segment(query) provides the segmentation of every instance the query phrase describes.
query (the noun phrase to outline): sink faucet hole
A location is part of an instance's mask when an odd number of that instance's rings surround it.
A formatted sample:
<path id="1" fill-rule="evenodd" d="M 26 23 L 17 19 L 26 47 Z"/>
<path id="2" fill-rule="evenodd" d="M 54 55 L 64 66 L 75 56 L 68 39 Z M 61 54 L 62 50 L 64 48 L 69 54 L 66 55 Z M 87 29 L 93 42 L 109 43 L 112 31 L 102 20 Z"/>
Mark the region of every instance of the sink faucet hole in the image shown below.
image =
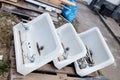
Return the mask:
<path id="1" fill-rule="evenodd" d="M 28 42 L 28 45 L 30 45 L 30 42 Z"/>
<path id="2" fill-rule="evenodd" d="M 44 48 L 44 46 L 42 46 L 41 45 L 40 50 L 43 50 Z"/>
<path id="3" fill-rule="evenodd" d="M 69 51 L 71 49 L 68 47 L 67 46 L 66 51 Z"/>

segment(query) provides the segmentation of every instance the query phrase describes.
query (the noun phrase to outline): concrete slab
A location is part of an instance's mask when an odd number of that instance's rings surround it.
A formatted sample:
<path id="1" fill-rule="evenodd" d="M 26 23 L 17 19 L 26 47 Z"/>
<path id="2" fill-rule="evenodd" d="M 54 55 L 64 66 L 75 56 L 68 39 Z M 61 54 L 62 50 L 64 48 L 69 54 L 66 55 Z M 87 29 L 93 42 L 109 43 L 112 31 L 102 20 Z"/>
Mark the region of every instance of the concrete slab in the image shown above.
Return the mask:
<path id="1" fill-rule="evenodd" d="M 93 27 L 98 27 L 101 31 L 104 37 L 104 38 L 106 41 L 115 59 L 115 63 L 112 65 L 108 67 L 101 70 L 104 76 L 110 79 L 111 80 L 119 80 L 120 78 L 120 46 L 108 30 L 102 22 L 97 14 L 96 14 L 88 8 L 88 7 L 81 3 L 78 3 L 78 8 L 77 15 L 76 19 L 78 28 L 78 32 L 82 32 L 89 29 Z"/>

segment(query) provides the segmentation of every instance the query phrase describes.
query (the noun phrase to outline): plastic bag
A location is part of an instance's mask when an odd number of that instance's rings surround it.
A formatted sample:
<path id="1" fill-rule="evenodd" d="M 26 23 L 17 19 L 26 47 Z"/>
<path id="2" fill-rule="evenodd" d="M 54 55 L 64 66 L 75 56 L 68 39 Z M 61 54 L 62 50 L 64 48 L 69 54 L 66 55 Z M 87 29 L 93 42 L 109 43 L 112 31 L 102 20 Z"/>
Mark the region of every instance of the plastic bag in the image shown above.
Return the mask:
<path id="1" fill-rule="evenodd" d="M 72 6 L 66 5 L 65 6 L 62 11 L 62 15 L 70 22 L 72 22 L 75 17 L 76 17 L 76 13 L 78 8 L 77 3 L 76 6 Z M 73 0 L 68 0 L 70 1 L 75 3 L 75 1 Z"/>

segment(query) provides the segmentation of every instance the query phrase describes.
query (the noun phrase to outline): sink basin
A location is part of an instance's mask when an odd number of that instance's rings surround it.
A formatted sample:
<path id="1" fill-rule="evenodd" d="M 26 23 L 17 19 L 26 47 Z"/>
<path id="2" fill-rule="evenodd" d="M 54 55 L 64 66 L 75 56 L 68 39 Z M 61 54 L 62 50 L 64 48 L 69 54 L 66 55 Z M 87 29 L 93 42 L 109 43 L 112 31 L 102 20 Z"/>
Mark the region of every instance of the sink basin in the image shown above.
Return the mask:
<path id="1" fill-rule="evenodd" d="M 85 45 L 91 49 L 93 57 L 94 65 L 90 67 L 87 67 L 83 69 L 80 69 L 80 68 L 77 61 L 73 64 L 75 64 L 75 68 L 78 75 L 83 76 L 85 76 L 100 69 L 104 68 L 112 64 L 113 62 L 114 64 L 114 59 L 112 54 L 107 45 L 100 31 L 96 26 L 95 28 L 93 28 L 87 31 L 83 32 L 77 35 L 79 35 L 79 38 L 81 38 Z"/>
<path id="2" fill-rule="evenodd" d="M 59 57 L 54 60 L 53 61 L 56 68 L 60 69 L 70 64 L 80 58 L 85 56 L 86 54 L 86 50 L 84 45 L 82 41 L 78 36 L 73 26 L 71 25 L 73 24 L 68 23 L 66 24 L 65 24 L 59 28 L 57 29 L 57 33 L 61 42 L 62 48 L 63 46 L 64 51 L 63 55 Z"/>
<path id="3" fill-rule="evenodd" d="M 56 58 L 62 55 L 63 51 L 61 44 L 61 43 L 58 38 L 55 28 L 49 14 L 48 13 L 44 13 L 33 20 L 27 23 L 22 23 L 22 22 L 14 26 L 13 30 L 14 34 L 14 36 L 15 52 L 16 56 L 17 72 L 22 73 L 20 74 L 26 75 L 34 70 L 39 68 Z"/>

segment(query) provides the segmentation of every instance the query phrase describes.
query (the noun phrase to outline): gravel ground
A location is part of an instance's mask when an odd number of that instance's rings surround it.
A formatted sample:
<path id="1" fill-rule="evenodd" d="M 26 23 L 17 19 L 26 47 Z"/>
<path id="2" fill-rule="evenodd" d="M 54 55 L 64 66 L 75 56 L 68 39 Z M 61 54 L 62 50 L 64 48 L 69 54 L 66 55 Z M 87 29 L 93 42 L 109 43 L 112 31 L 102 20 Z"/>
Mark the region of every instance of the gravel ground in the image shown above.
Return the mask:
<path id="1" fill-rule="evenodd" d="M 10 49 L 13 44 L 13 38 L 12 27 L 19 22 L 19 19 L 15 16 L 6 12 L 0 10 L 0 55 L 1 55 L 5 56 L 3 57 L 3 61 L 0 61 L 0 80 L 7 80 L 7 79 L 9 72 L 9 63 L 10 65 L 9 58 L 9 53 Z M 4 72 L 6 73 L 1 73 Z"/>

